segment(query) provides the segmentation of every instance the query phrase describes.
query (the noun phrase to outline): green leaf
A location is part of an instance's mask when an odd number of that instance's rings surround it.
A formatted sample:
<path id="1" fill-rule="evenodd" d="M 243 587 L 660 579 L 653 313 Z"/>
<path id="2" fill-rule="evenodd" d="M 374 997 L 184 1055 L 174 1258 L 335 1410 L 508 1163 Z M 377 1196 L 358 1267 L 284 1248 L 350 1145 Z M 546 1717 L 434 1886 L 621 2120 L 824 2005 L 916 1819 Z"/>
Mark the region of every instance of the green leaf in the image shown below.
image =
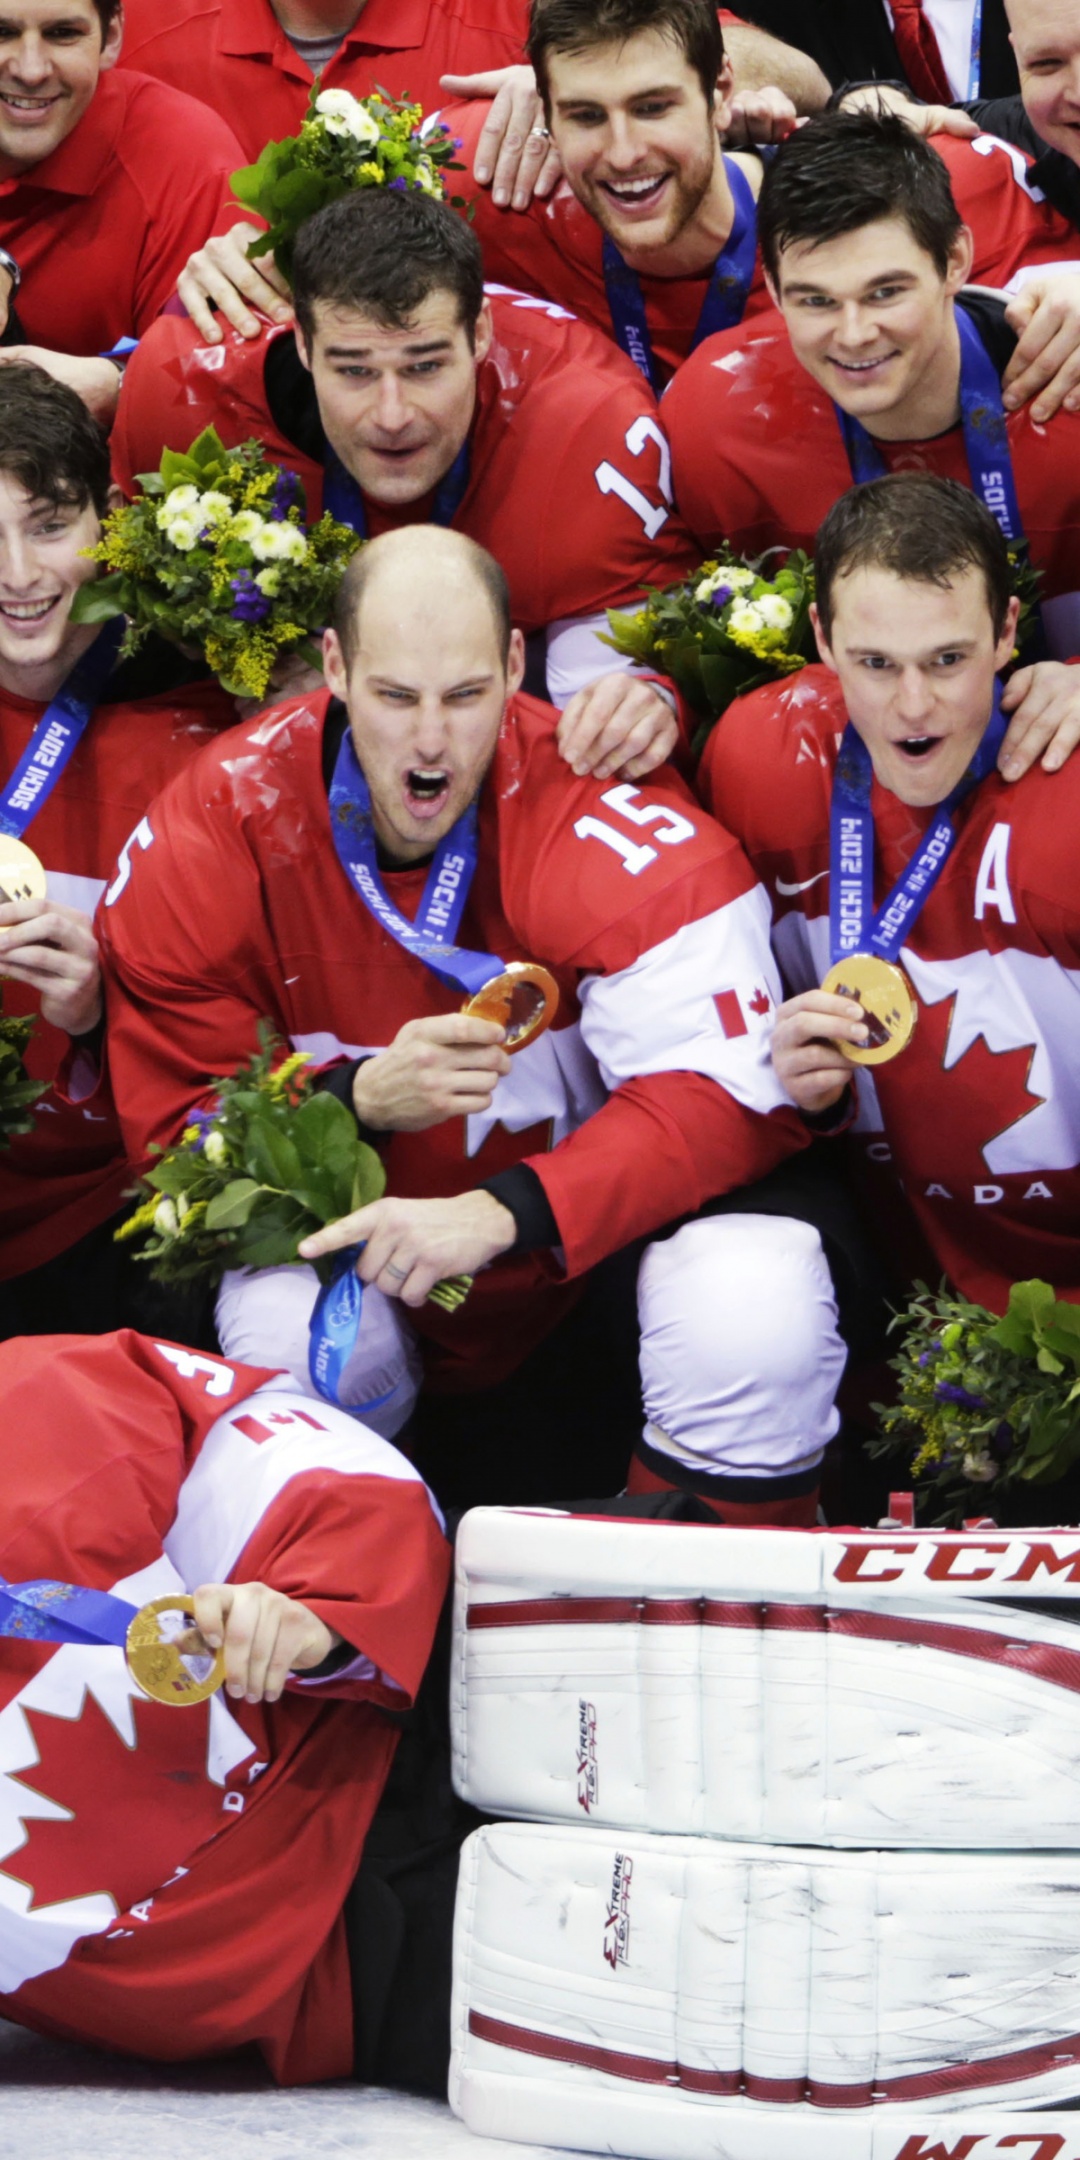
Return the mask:
<path id="1" fill-rule="evenodd" d="M 288 1192 L 300 1179 L 302 1166 L 296 1146 L 264 1115 L 252 1123 L 249 1132 L 246 1153 L 247 1166 L 261 1182 Z"/>
<path id="2" fill-rule="evenodd" d="M 200 468 L 192 456 L 165 449 L 162 455 L 160 473 L 167 492 L 176 486 L 198 484 L 201 478 Z"/>
<path id="3" fill-rule="evenodd" d="M 305 1210 L 288 1195 L 275 1195 L 255 1211 L 240 1233 L 235 1252 L 230 1258 L 230 1265 L 258 1268 L 295 1262 L 297 1243 L 311 1225 Z"/>
<path id="4" fill-rule="evenodd" d="M 98 624 L 126 612 L 121 595 L 123 580 L 119 572 L 92 579 L 78 588 L 69 611 L 69 620 L 75 623 Z"/>
<path id="5" fill-rule="evenodd" d="M 203 1222 L 207 1230 L 215 1231 L 240 1228 L 247 1223 L 257 1200 L 264 1188 L 254 1179 L 243 1178 L 232 1181 L 209 1201 Z"/>
<path id="6" fill-rule="evenodd" d="M 361 1143 L 355 1170 L 349 1209 L 345 1212 L 352 1212 L 381 1198 L 386 1188 L 386 1172 L 380 1156 L 373 1148 Z"/>

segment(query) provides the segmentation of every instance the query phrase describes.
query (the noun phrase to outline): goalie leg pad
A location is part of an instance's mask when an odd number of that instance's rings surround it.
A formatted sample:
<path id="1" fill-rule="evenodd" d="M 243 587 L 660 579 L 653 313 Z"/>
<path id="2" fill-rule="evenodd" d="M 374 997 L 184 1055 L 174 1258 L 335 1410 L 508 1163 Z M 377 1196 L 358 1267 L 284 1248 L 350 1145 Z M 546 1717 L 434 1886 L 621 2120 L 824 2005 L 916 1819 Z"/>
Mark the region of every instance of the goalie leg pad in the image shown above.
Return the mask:
<path id="1" fill-rule="evenodd" d="M 683 2160 L 731 2152 L 725 2122 L 770 2118 L 775 2156 L 777 2124 L 792 2123 L 792 2153 L 831 2160 L 877 2149 L 846 2134 L 849 2122 L 1047 2105 L 1080 2097 L 1080 1858 L 1070 1855 L 1017 1856 L 842 1854 L 506 1824 L 478 1831 L 464 1848 L 456 1919 L 451 2100 L 470 2127 L 580 2147 Z"/>

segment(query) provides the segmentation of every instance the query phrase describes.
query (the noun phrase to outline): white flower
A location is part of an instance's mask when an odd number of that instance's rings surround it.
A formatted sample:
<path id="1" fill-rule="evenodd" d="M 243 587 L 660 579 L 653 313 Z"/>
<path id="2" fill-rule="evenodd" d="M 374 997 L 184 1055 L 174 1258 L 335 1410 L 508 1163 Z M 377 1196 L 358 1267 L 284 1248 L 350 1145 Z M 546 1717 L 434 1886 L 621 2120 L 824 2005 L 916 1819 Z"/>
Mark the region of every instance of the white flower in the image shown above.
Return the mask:
<path id="1" fill-rule="evenodd" d="M 744 568 L 733 568 L 723 570 L 720 581 L 730 587 L 735 592 L 746 590 L 754 585 L 756 573 Z"/>
<path id="2" fill-rule="evenodd" d="M 716 572 L 710 576 L 702 579 L 694 589 L 693 599 L 699 604 L 706 604 L 720 588 L 728 581 L 721 572 Z"/>
<path id="3" fill-rule="evenodd" d="M 164 501 L 163 510 L 170 515 L 194 510 L 199 501 L 199 491 L 194 485 L 181 485 L 170 490 Z M 161 519 L 161 512 L 159 512 L 159 523 Z"/>
<path id="4" fill-rule="evenodd" d="M 414 184 L 430 195 L 442 197 L 442 184 L 436 169 L 427 155 L 423 153 L 417 160 Z"/>
<path id="5" fill-rule="evenodd" d="M 249 545 L 263 529 L 264 521 L 257 513 L 249 510 L 240 512 L 233 518 L 230 537 Z"/>
<path id="6" fill-rule="evenodd" d="M 215 525 L 223 523 L 231 517 L 232 506 L 227 496 L 219 491 L 210 490 L 202 494 L 198 499 L 198 511 L 204 525 Z"/>
<path id="7" fill-rule="evenodd" d="M 171 517 L 164 527 L 167 539 L 178 550 L 186 552 L 190 550 L 197 544 L 202 528 L 198 516 L 187 513 Z"/>
<path id="8" fill-rule="evenodd" d="M 254 583 L 269 598 L 274 598 L 280 589 L 281 577 L 281 568 L 270 566 L 256 573 Z"/>
<path id="9" fill-rule="evenodd" d="M 250 540 L 251 551 L 261 562 L 302 561 L 306 555 L 309 548 L 303 533 L 290 523 L 267 521 Z"/>
<path id="10" fill-rule="evenodd" d="M 177 1209 L 172 1199 L 164 1196 L 159 1202 L 154 1212 L 153 1226 L 162 1237 L 172 1238 L 178 1235 L 180 1224 Z"/>
<path id="11" fill-rule="evenodd" d="M 379 139 L 379 126 L 360 102 L 344 89 L 330 89 L 320 93 L 315 102 L 315 111 L 323 120 L 329 132 L 338 135 L 349 135 L 359 144 L 367 146 L 374 145 Z"/>
<path id="12" fill-rule="evenodd" d="M 986 1447 L 968 1450 L 963 1457 L 962 1468 L 964 1476 L 974 1483 L 990 1483 L 996 1475 L 996 1464 Z"/>
<path id="13" fill-rule="evenodd" d="M 203 1151 L 206 1161 L 213 1167 L 219 1167 L 225 1162 L 227 1153 L 223 1134 L 213 1129 L 206 1137 Z"/>
<path id="14" fill-rule="evenodd" d="M 757 602 L 742 602 L 734 604 L 728 618 L 728 628 L 734 635 L 756 636 L 765 628 L 765 621 Z"/>
<path id="15" fill-rule="evenodd" d="M 778 594 L 765 594 L 752 604 L 757 607 L 764 622 L 769 629 L 776 631 L 783 631 L 789 628 L 794 618 L 794 611 L 786 598 Z"/>

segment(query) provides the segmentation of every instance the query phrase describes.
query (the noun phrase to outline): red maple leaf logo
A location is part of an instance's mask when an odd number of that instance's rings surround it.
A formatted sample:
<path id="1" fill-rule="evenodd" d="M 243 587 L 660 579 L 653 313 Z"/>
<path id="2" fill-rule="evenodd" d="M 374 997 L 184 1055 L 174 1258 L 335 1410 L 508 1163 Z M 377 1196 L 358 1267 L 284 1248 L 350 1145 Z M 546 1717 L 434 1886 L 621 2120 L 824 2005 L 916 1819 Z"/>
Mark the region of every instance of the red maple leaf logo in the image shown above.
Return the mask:
<path id="1" fill-rule="evenodd" d="M 895 1149 L 912 1181 L 941 1182 L 951 1191 L 968 1195 L 975 1184 L 994 1176 L 986 1160 L 986 1149 L 1045 1100 L 1029 1087 L 1035 1044 L 992 1052 L 980 1035 L 950 1069 L 944 1065 L 956 1002 L 955 995 L 936 1005 L 920 1004 L 918 1035 L 920 1051 L 929 1049 L 939 1068 L 932 1085 L 932 1098 L 904 1077 L 904 1056 L 875 1070 L 888 1125 L 895 1138 Z"/>
<path id="2" fill-rule="evenodd" d="M 766 991 L 760 987 L 756 987 L 754 996 L 749 1001 L 749 1010 L 760 1016 L 766 1015 L 771 1010 L 771 1001 Z"/>
<path id="3" fill-rule="evenodd" d="M 121 1912 L 154 1892 L 198 1844 L 233 1817 L 222 1816 L 222 1792 L 207 1779 L 208 1704 L 177 1710 L 147 1699 L 133 1704 L 137 1745 L 129 1748 L 89 1690 L 77 1719 L 23 1709 L 39 1753 L 39 1761 L 12 1781 L 66 1808 L 65 1818 L 26 1820 L 27 1840 L 4 1864 L 3 1872 L 32 1890 L 31 1908 L 102 1893 L 112 1896 Z"/>

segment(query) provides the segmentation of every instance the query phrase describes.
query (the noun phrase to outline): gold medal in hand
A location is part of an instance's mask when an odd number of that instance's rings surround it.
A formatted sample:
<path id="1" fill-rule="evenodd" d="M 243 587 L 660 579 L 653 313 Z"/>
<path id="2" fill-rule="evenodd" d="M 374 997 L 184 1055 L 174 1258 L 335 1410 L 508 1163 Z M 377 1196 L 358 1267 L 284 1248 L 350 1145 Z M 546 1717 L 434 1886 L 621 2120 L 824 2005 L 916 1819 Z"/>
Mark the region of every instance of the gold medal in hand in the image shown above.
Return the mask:
<path id="1" fill-rule="evenodd" d="M 45 899 L 47 895 L 46 873 L 38 857 L 26 844 L 14 837 L 0 835 L 0 905 L 34 899 Z"/>
<path id="2" fill-rule="evenodd" d="M 461 1010 L 468 1014 L 495 1022 L 506 1029 L 505 1050 L 512 1055 L 535 1039 L 550 1025 L 558 1008 L 559 992 L 555 979 L 545 967 L 530 962 L 509 963 L 503 973 L 494 977 L 464 1003 Z"/>
<path id="3" fill-rule="evenodd" d="M 193 1596 L 174 1591 L 148 1603 L 132 1618 L 126 1637 L 126 1659 L 132 1675 L 144 1693 L 169 1707 L 186 1707 L 204 1701 L 221 1686 L 225 1672 L 224 1651 L 211 1651 L 193 1623 L 195 1608 Z"/>
<path id="4" fill-rule="evenodd" d="M 852 1063 L 870 1066 L 886 1063 L 898 1056 L 912 1039 L 918 1016 L 917 998 L 906 974 L 897 964 L 873 954 L 855 953 L 833 964 L 820 986 L 826 993 L 854 1000 L 860 1005 L 869 1036 L 865 1046 L 839 1040 L 838 1047 Z"/>

